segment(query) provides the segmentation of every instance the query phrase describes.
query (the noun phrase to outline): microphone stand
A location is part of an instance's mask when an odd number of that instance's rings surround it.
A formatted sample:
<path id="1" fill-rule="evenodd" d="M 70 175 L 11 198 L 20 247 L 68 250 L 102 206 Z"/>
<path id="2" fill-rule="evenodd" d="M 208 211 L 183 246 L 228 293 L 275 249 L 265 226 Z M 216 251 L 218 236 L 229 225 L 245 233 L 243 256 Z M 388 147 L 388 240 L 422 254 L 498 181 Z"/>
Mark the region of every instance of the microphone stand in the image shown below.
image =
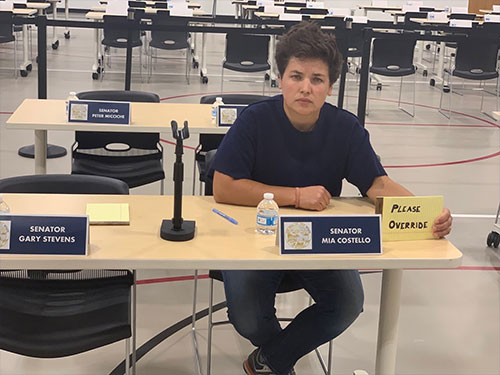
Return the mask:
<path id="1" fill-rule="evenodd" d="M 176 146 L 175 151 L 176 159 L 174 165 L 174 171 L 173 175 L 174 185 L 174 215 L 171 220 L 165 219 L 162 222 L 160 234 L 161 238 L 170 241 L 187 241 L 194 238 L 195 228 L 195 221 L 182 220 L 182 187 L 184 170 L 184 166 L 182 161 L 183 147 L 183 140 L 189 138 L 188 122 L 184 121 L 184 126 L 182 130 L 178 130 L 177 122 L 172 120 L 171 125 L 173 136 L 176 140 Z"/>

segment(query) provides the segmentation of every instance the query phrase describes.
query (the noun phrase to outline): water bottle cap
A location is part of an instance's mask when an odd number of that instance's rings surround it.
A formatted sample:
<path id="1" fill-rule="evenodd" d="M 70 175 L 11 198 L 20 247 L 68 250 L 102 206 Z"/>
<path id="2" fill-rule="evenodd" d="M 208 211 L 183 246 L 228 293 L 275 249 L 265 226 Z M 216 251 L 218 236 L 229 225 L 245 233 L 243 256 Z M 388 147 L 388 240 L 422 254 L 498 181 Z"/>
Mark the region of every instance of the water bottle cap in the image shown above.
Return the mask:
<path id="1" fill-rule="evenodd" d="M 76 96 L 76 92 L 72 91 L 68 94 L 70 94 L 70 96 Z"/>
<path id="2" fill-rule="evenodd" d="M 272 193 L 264 193 L 264 199 L 272 200 L 274 198 L 274 194 Z"/>

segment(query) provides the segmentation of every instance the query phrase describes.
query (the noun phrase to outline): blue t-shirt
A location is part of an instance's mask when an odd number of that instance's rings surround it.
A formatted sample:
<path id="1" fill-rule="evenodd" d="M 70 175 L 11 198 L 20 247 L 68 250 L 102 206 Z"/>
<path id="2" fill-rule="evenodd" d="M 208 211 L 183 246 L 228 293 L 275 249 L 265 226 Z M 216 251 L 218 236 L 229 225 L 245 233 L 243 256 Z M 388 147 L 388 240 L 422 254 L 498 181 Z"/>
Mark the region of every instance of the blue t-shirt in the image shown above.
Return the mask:
<path id="1" fill-rule="evenodd" d="M 333 196 L 340 196 L 343 178 L 358 187 L 364 196 L 375 178 L 386 174 L 369 141 L 369 134 L 360 124 L 357 117 L 326 102 L 321 109 L 319 119 L 311 132 L 301 132 L 292 125 L 284 112 L 282 94 L 268 99 L 250 105 L 242 112 L 224 138 L 217 151 L 213 165 L 214 169 L 235 179 L 249 179 L 270 185 L 294 187 L 303 187 L 322 184 Z"/>

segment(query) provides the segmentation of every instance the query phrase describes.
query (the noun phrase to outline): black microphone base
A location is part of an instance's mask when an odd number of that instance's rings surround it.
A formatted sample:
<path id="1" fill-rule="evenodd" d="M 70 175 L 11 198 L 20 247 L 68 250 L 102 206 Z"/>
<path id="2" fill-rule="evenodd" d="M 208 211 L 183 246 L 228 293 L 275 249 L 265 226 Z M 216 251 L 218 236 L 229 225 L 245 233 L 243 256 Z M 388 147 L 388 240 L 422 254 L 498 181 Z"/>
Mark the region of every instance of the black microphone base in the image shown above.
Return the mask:
<path id="1" fill-rule="evenodd" d="M 195 230 L 195 221 L 184 220 L 180 230 L 174 230 L 174 226 L 171 219 L 166 219 L 162 221 L 162 222 L 160 235 L 162 239 L 172 241 L 186 241 L 190 240 L 194 238 Z"/>

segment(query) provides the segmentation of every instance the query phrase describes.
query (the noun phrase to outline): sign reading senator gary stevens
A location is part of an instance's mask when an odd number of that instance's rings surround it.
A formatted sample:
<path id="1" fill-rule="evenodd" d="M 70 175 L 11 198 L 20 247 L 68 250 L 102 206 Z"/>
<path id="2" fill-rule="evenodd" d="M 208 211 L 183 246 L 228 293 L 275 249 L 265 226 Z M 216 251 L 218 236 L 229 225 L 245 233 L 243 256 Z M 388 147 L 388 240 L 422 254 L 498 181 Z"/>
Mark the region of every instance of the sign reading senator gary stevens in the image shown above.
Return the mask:
<path id="1" fill-rule="evenodd" d="M 0 254 L 29 254 L 52 255 L 86 255 L 87 251 L 88 237 L 88 217 L 83 215 L 77 216 L 4 215 L 0 215 Z"/>
<path id="2" fill-rule="evenodd" d="M 106 123 L 113 124 L 130 124 L 130 102 L 100 101 L 70 100 L 68 104 L 68 122 Z"/>
<path id="3" fill-rule="evenodd" d="M 281 215 L 279 219 L 279 238 L 280 254 L 382 254 L 380 215 L 338 215 L 304 216 Z"/>

